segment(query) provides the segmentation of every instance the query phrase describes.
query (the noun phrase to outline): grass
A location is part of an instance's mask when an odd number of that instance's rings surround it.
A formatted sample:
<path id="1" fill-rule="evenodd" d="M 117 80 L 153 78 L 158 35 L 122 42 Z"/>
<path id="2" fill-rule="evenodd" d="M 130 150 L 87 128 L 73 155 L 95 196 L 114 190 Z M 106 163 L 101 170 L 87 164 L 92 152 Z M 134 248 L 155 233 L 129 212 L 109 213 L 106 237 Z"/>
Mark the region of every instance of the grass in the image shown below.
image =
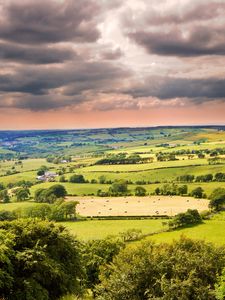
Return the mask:
<path id="1" fill-rule="evenodd" d="M 37 204 L 38 203 L 30 202 L 11 202 L 13 203 L 8 203 L 4 204 L 0 203 L 0 210 L 5 210 L 10 211 L 20 208 L 24 208 L 32 206 Z"/>
<path id="2" fill-rule="evenodd" d="M 109 185 L 103 184 L 105 185 L 97 184 L 89 184 L 83 183 L 85 184 L 80 184 L 65 182 L 67 183 L 59 183 L 62 184 L 66 189 L 68 194 L 81 196 L 84 195 L 92 194 L 93 192 L 95 195 L 100 188 L 103 191 L 107 191 L 109 187 Z M 48 188 L 52 186 L 53 185 L 57 184 L 57 182 L 44 182 L 46 183 L 42 183 L 32 186 L 30 190 L 31 191 L 31 195 L 34 196 L 35 191 L 40 188 Z"/>
<path id="3" fill-rule="evenodd" d="M 117 235 L 121 232 L 123 232 L 129 229 L 141 229 L 143 234 L 149 234 L 163 229 L 162 223 L 162 219 L 148 219 L 144 220 L 95 220 L 75 222 L 61 222 L 60 224 L 64 225 L 73 235 L 75 235 L 80 239 L 84 240 L 97 239 L 101 239 L 106 237 L 109 235 Z"/>
<path id="4" fill-rule="evenodd" d="M 197 226 L 193 227 L 186 228 L 170 232 L 161 233 L 148 238 L 152 239 L 158 243 L 164 242 L 168 242 L 168 243 L 178 239 L 183 235 L 193 239 L 199 239 L 204 240 L 208 242 L 211 242 L 217 245 L 224 245 L 225 243 L 225 236 L 224 232 L 225 224 L 225 217 L 223 220 L 219 220 L 215 219 L 204 221 L 204 223 Z"/>

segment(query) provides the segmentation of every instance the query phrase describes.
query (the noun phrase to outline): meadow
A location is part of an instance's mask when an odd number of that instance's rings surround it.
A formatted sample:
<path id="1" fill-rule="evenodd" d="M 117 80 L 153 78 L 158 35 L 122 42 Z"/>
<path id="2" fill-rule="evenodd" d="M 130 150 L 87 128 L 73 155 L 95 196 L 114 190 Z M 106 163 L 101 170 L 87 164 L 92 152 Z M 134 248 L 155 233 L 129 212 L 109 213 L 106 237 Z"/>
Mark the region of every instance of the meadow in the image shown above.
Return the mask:
<path id="1" fill-rule="evenodd" d="M 160 233 L 155 235 L 151 237 L 147 237 L 146 239 L 151 239 L 155 241 L 157 243 L 169 243 L 173 241 L 174 240 L 178 240 L 181 236 L 185 236 L 194 239 L 198 239 L 213 243 L 217 245 L 225 245 L 225 235 L 224 231 L 225 227 L 225 216 L 224 219 L 216 220 L 218 219 L 206 220 L 203 223 L 193 227 L 189 227 L 169 232 Z"/>
<path id="2" fill-rule="evenodd" d="M 119 233 L 124 232 L 130 229 L 137 229 L 141 230 L 144 235 L 152 234 L 153 233 L 158 232 L 164 229 L 161 219 L 154 219 L 136 220 L 92 220 L 76 222 L 60 222 L 60 224 L 66 227 L 71 233 L 77 237 L 82 240 L 101 239 L 111 235 L 119 235 Z"/>
<path id="3" fill-rule="evenodd" d="M 36 179 L 38 169 L 44 165 L 51 171 L 64 175 L 66 182 L 60 182 L 65 188 L 70 198 L 81 202 L 77 207 L 78 214 L 86 216 L 95 215 L 95 216 L 112 215 L 117 216 L 166 214 L 170 216 L 190 208 L 196 208 L 200 210 L 208 210 L 208 200 L 197 200 L 192 198 L 175 196 L 166 198 L 152 196 L 156 188 L 160 188 L 166 183 L 174 183 L 179 186 L 187 184 L 189 194 L 197 187 L 202 187 L 208 198 L 215 188 L 225 187 L 225 182 L 178 182 L 177 177 L 190 174 L 196 176 L 208 174 L 225 173 L 225 163 L 211 165 L 207 162 L 212 153 L 225 148 L 225 134 L 223 129 L 215 127 L 209 128 L 191 127 L 176 128 L 122 128 L 114 129 L 35 132 L 26 133 L 21 132 L 9 133 L 8 139 L 12 141 L 4 143 L 4 134 L 0 135 L 0 158 L 5 155 L 11 155 L 0 161 L 0 181 L 3 185 L 14 184 L 22 180 L 29 181 L 34 185 L 30 187 L 31 200 L 23 202 L 12 202 L 8 204 L 0 204 L 0 210 L 11 210 L 28 207 L 34 205 L 33 197 L 36 191 L 41 188 L 48 188 L 59 182 L 60 175 L 56 177 L 55 182 L 41 182 Z M 145 235 L 162 229 L 162 219 L 152 220 L 97 220 L 78 222 L 67 222 L 63 223 L 72 233 L 83 239 L 103 238 L 109 234 L 115 234 L 132 228 L 141 229 Z M 157 242 L 173 240 L 183 234 L 197 238 L 206 238 L 213 242 L 224 243 L 223 231 L 224 219 L 213 219 L 195 227 L 158 234 L 154 236 Z M 107 192 L 114 181 L 122 179 L 128 181 L 128 191 L 134 195 L 137 186 L 142 185 L 146 190 L 146 197 L 137 198 L 133 197 L 129 198 L 119 197 L 115 199 L 96 196 L 98 191 Z M 137 154 L 144 158 L 153 158 L 153 162 L 131 164 L 99 165 L 95 163 L 110 154 L 119 154 L 117 153 Z M 71 155 L 72 162 L 60 163 L 48 163 L 46 157 L 53 156 L 58 157 L 65 155 Z M 75 174 L 79 174 L 84 176 L 86 183 L 69 183 L 70 177 Z M 175 153 L 176 160 L 158 161 L 157 155 Z M 101 184 L 99 179 L 102 175 L 107 183 Z M 198 157 L 198 153 L 205 153 L 203 158 Z M 224 153 L 219 156 L 224 158 Z M 191 159 L 187 154 L 191 154 Z M 14 196 L 11 201 L 15 200 Z"/>

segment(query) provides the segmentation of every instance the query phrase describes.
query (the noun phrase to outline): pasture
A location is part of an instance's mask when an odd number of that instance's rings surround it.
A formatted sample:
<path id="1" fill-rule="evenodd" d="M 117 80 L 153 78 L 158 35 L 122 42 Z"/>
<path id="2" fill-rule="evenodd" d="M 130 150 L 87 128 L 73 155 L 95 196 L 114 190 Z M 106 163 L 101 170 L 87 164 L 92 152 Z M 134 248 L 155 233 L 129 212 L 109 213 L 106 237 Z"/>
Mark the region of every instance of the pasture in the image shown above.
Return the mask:
<path id="1" fill-rule="evenodd" d="M 159 231 L 163 229 L 162 219 L 146 219 L 144 220 L 92 220 L 76 222 L 60 222 L 60 225 L 64 226 L 74 235 L 78 237 L 78 239 L 86 240 L 95 239 L 101 239 L 106 237 L 110 235 L 119 235 L 120 232 L 126 231 L 130 229 L 137 229 L 142 230 L 142 234 L 151 234 Z"/>
<path id="2" fill-rule="evenodd" d="M 151 237 L 147 237 L 147 239 L 151 239 L 158 243 L 164 242 L 168 242 L 169 243 L 180 238 L 182 235 L 194 239 L 199 239 L 204 240 L 208 242 L 211 242 L 217 245 L 225 245 L 225 219 L 223 220 L 207 220 L 205 221 L 201 224 L 193 227 L 189 227 L 169 232 L 160 233 L 155 235 Z"/>

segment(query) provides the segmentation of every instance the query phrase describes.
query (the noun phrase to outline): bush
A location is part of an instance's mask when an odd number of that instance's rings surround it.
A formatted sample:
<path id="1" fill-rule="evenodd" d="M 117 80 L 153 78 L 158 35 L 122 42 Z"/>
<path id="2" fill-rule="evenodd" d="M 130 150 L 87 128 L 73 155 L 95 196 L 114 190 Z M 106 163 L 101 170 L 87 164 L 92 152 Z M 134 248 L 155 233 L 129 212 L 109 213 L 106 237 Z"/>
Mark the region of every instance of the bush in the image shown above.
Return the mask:
<path id="1" fill-rule="evenodd" d="M 195 198 L 203 198 L 204 196 L 204 190 L 200 187 L 195 188 L 191 193 L 191 196 Z"/>
<path id="2" fill-rule="evenodd" d="M 212 193 L 209 198 L 210 198 L 210 200 L 209 207 L 217 211 L 221 210 L 225 204 L 225 189 L 223 188 L 216 188 Z"/>
<path id="3" fill-rule="evenodd" d="M 190 210 L 192 209 L 188 209 L 187 212 L 177 214 L 168 224 L 171 229 L 174 229 L 186 226 L 198 224 L 202 222 L 202 219 L 199 213 L 196 209 Z"/>
<path id="4" fill-rule="evenodd" d="M 83 175 L 77 175 L 76 174 L 72 175 L 69 179 L 69 182 L 74 183 L 85 183 L 85 180 Z"/>
<path id="5" fill-rule="evenodd" d="M 147 191 L 146 190 L 145 188 L 141 186 L 137 186 L 135 189 L 135 196 L 145 196 Z"/>
<path id="6" fill-rule="evenodd" d="M 16 220 L 18 221 L 4 222 L 0 223 L 0 239 L 1 243 L 0 254 L 1 258 L 0 295 L 1 299 L 14 300 L 57 300 L 61 297 L 67 294 L 74 294 L 81 295 L 82 291 L 81 280 L 83 280 L 83 269 L 81 263 L 80 245 L 73 237 L 69 235 L 63 227 L 59 227 L 50 222 L 29 220 Z"/>
<path id="7" fill-rule="evenodd" d="M 155 244 L 152 242 L 143 242 L 133 247 L 127 247 L 118 254 L 114 259 L 112 264 L 101 268 L 100 278 L 101 282 L 96 288 L 96 295 L 98 300 L 115 300 L 128 299 L 137 300 L 160 299 L 190 299 L 194 300 L 205 299 L 215 299 L 214 290 L 217 274 L 220 274 L 225 265 L 225 249 L 216 247 L 202 241 L 195 241 L 183 238 L 171 244 Z"/>

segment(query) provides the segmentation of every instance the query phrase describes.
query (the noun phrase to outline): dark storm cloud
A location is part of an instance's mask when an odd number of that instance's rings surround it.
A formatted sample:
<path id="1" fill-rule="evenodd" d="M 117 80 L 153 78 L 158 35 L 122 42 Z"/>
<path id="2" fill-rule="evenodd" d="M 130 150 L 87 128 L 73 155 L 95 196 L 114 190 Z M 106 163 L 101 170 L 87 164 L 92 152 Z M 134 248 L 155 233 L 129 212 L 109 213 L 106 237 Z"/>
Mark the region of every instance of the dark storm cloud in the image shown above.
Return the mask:
<path id="1" fill-rule="evenodd" d="M 219 16 L 223 16 L 225 12 L 225 5 L 224 1 L 211 1 L 205 0 L 204 3 L 199 4 L 196 0 L 194 3 L 194 7 L 192 3 L 191 3 L 186 7 L 183 8 L 183 10 L 178 10 L 177 13 L 175 8 L 172 12 L 162 11 L 164 10 L 158 11 L 151 6 L 145 16 L 145 19 L 148 24 L 154 25 L 158 25 L 162 26 L 164 24 L 181 24 L 188 23 L 196 21 L 198 22 L 203 21 L 208 21 L 212 19 L 218 18 Z M 177 5 L 177 9 L 178 7 L 181 5 Z"/>
<path id="2" fill-rule="evenodd" d="M 34 64 L 44 64 L 61 63 L 68 60 L 72 60 L 76 58 L 76 54 L 71 48 L 65 47 L 60 47 L 38 46 L 33 47 L 29 46 L 22 46 L 17 44 L 0 42 L 0 60 L 3 61 L 14 62 Z"/>
<path id="3" fill-rule="evenodd" d="M 224 16 L 225 12 L 225 3 L 219 2 L 212 2 L 206 1 L 201 4 L 197 4 L 191 8 L 187 7 L 178 6 L 177 10 L 169 11 L 159 11 L 149 6 L 147 13 L 145 12 L 133 21 L 125 18 L 126 34 L 139 45 L 143 46 L 149 53 L 165 56 L 189 57 L 194 56 L 217 55 L 225 55 L 225 34 L 224 30 L 225 22 Z"/>
<path id="4" fill-rule="evenodd" d="M 5 95 L 0 96 L 0 108 L 12 108 L 24 109 L 32 111 L 44 111 L 61 108 L 73 105 L 75 106 L 81 103 L 85 100 L 85 96 L 83 95 L 70 97 L 66 97 L 57 95 L 46 95 L 42 96 L 36 95 L 20 94 L 10 95 L 10 101 L 9 98 L 4 96 Z"/>
<path id="5" fill-rule="evenodd" d="M 95 41 L 100 37 L 100 33 L 97 27 L 97 22 L 95 18 L 100 12 L 100 8 L 96 3 L 96 1 L 88 0 L 67 0 L 60 2 L 61 1 L 51 0 L 46 1 L 44 0 L 28 0 L 26 1 L 13 1 L 3 5 L 0 20 L 0 39 L 27 44 L 55 43 L 72 41 L 77 42 L 91 42 Z"/>
<path id="6" fill-rule="evenodd" d="M 151 77 L 143 83 L 126 91 L 126 93 L 135 97 L 156 97 L 160 99 L 187 98 L 196 102 L 200 102 L 204 101 L 211 100 L 225 99 L 225 78 L 221 79 L 214 78 L 200 79 L 177 78 L 165 77 Z"/>
<path id="7" fill-rule="evenodd" d="M 13 101 L 12 104 L 19 108 L 25 108 L 33 110 L 36 108 L 45 110 L 52 106 L 55 102 L 51 100 L 54 96 L 62 100 L 57 103 L 56 108 L 70 105 L 76 97 L 85 101 L 84 94 L 88 92 L 93 94 L 104 91 L 106 92 L 111 89 L 114 85 L 118 84 L 124 78 L 129 76 L 129 72 L 118 66 L 116 67 L 108 63 L 94 62 L 96 63 L 78 62 L 65 65 L 62 67 L 35 67 L 17 68 L 17 72 L 0 75 L 0 89 L 2 93 L 19 93 L 23 94 L 19 98 L 21 99 L 21 103 Z M 34 99 L 41 99 L 36 96 L 43 96 L 43 100 L 40 100 L 35 106 Z M 51 96 L 50 102 L 46 100 Z M 64 100 L 68 97 L 68 101 Z M 26 95 L 30 94 L 29 97 Z"/>
<path id="8" fill-rule="evenodd" d="M 176 29 L 172 30 L 168 33 L 159 32 L 155 33 L 151 32 L 139 31 L 138 32 L 129 34 L 129 35 L 136 43 L 145 47 L 149 53 L 167 56 L 179 56 L 184 57 L 210 55 L 225 55 L 225 36 L 224 27 L 215 28 L 211 28 L 210 32 L 209 28 L 198 26 L 199 27 L 194 27 L 189 31 L 187 36 L 184 36 L 182 32 Z"/>

